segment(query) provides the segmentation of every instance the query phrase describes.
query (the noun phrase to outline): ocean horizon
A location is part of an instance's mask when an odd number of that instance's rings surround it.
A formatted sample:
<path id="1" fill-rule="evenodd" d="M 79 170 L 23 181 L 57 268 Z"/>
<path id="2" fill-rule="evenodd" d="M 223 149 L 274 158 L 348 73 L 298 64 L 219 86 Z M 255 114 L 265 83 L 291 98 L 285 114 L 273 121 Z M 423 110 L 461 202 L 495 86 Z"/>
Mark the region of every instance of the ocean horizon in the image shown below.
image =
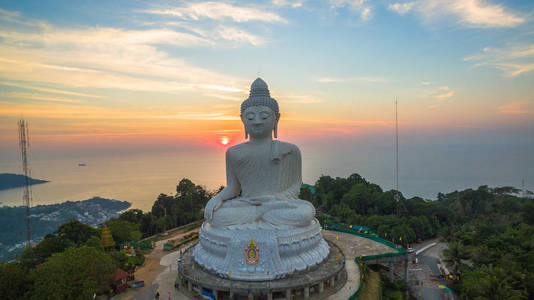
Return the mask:
<path id="1" fill-rule="evenodd" d="M 175 195 L 178 181 L 185 177 L 212 191 L 225 184 L 224 148 L 144 152 L 134 152 L 115 154 L 106 153 L 59 156 L 52 158 L 35 158 L 30 161 L 31 177 L 51 181 L 43 184 L 32 185 L 32 206 L 84 200 L 95 196 L 131 202 L 133 208 L 149 211 L 160 193 Z M 394 166 L 391 159 L 382 159 L 385 155 L 378 152 L 374 156 L 364 146 L 348 155 L 333 149 L 329 154 L 329 159 L 325 159 L 325 152 L 305 144 L 301 149 L 303 156 L 303 182 L 313 185 L 322 174 L 334 177 L 346 177 L 354 173 L 358 173 L 370 182 L 380 185 L 383 190 L 395 189 Z M 507 177 L 504 173 L 500 176 L 496 173 L 481 173 L 478 178 L 467 172 L 469 165 L 464 166 L 466 170 L 442 167 L 442 172 L 431 176 L 429 171 L 417 173 L 411 172 L 409 166 L 400 164 L 400 190 L 407 199 L 416 196 L 426 199 L 435 200 L 439 192 L 446 193 L 469 188 L 475 189 L 481 185 L 522 187 L 520 179 Z M 0 191 L 0 203 L 5 206 L 22 206 L 22 187 Z M 0 161 L 0 173 L 21 173 L 20 161 L 11 155 L 13 159 Z M 432 168 L 431 159 L 419 155 L 420 164 Z M 527 182 L 526 189 L 532 189 Z"/>

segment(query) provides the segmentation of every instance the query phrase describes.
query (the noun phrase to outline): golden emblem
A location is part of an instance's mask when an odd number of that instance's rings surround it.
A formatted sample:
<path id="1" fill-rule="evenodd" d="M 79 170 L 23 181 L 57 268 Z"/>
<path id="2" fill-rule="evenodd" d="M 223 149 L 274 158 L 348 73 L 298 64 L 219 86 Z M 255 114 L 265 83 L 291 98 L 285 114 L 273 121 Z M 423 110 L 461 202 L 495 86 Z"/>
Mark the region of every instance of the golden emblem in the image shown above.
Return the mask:
<path id="1" fill-rule="evenodd" d="M 254 264 L 258 263 L 259 259 L 259 249 L 254 242 L 252 235 L 251 238 L 250 242 L 245 250 L 245 262 L 248 264 Z"/>

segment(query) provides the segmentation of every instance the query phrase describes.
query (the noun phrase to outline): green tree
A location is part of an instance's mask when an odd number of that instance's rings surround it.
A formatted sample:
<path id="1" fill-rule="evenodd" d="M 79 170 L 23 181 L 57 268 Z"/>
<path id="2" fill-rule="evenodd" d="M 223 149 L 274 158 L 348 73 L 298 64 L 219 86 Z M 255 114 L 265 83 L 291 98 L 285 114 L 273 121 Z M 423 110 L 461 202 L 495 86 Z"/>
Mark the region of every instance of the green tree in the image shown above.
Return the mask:
<path id="1" fill-rule="evenodd" d="M 155 222 L 156 219 L 152 213 L 153 212 L 150 212 L 143 214 L 143 216 L 140 223 L 140 231 L 142 232 L 143 236 L 143 237 L 147 237 L 153 235 L 158 232 L 156 223 Z"/>
<path id="2" fill-rule="evenodd" d="M 120 244 L 129 241 L 137 241 L 142 238 L 142 234 L 139 230 L 139 225 L 126 221 L 118 219 L 114 219 L 107 222 L 107 224 L 110 230 L 112 235 L 115 242 Z"/>
<path id="3" fill-rule="evenodd" d="M 352 186 L 348 192 L 343 195 L 341 202 L 353 209 L 358 213 L 364 215 L 368 215 L 370 208 L 375 206 L 371 203 L 375 203 L 378 198 L 382 192 L 381 188 L 377 185 L 373 184 L 369 184 L 359 183 Z"/>
<path id="4" fill-rule="evenodd" d="M 142 219 L 144 215 L 142 210 L 138 209 L 130 209 L 123 213 L 119 216 L 119 219 L 122 220 L 137 224 L 141 223 Z"/>
<path id="5" fill-rule="evenodd" d="M 6 264 L 0 263 L 0 299 L 25 299 L 28 297 L 27 292 L 31 286 L 32 283 L 30 278 L 24 267 L 19 263 L 7 263 Z"/>
<path id="6" fill-rule="evenodd" d="M 86 246 L 91 247 L 92 247 L 101 251 L 103 251 L 105 250 L 103 245 L 101 239 L 96 236 L 91 236 L 87 241 L 85 244 Z"/>
<path id="7" fill-rule="evenodd" d="M 72 219 L 62 225 L 55 231 L 58 235 L 62 237 L 70 240 L 77 246 L 84 244 L 91 236 L 95 236 L 99 237 L 101 232 L 97 229 L 88 225 L 77 220 Z"/>
<path id="8" fill-rule="evenodd" d="M 139 259 L 141 259 L 136 256 L 128 256 L 124 251 L 121 251 L 117 252 L 111 253 L 112 258 L 114 259 L 118 267 L 124 270 L 129 271 L 133 270 L 135 266 L 139 263 Z"/>
<path id="9" fill-rule="evenodd" d="M 448 248 L 443 251 L 444 261 L 447 265 L 453 269 L 454 274 L 459 274 L 464 268 L 464 264 L 462 261 L 469 258 L 469 254 L 467 249 L 458 241 L 454 241 L 448 244 Z"/>
<path id="10" fill-rule="evenodd" d="M 523 205 L 521 209 L 524 222 L 530 225 L 534 225 L 534 201 L 531 199 L 529 199 L 529 201 Z"/>
<path id="11" fill-rule="evenodd" d="M 526 291 L 515 287 L 518 283 L 511 272 L 503 268 L 491 265 L 486 266 L 482 266 L 477 270 L 466 274 L 463 279 L 460 287 L 463 298 L 470 299 L 489 299 L 493 300 L 508 299 L 515 300 L 528 299 Z"/>
<path id="12" fill-rule="evenodd" d="M 31 292 L 31 299 L 93 299 L 94 294 L 108 291 L 110 287 L 113 272 L 116 268 L 115 262 L 109 255 L 92 247 L 83 246 L 79 248 L 69 248 L 65 252 L 52 255 L 40 268 L 34 269 L 30 273 L 34 283 Z"/>
<path id="13" fill-rule="evenodd" d="M 310 188 L 305 187 L 301 187 L 299 195 L 299 199 L 306 200 L 313 203 L 313 195 L 311 190 L 310 189 Z M 317 205 L 316 203 L 313 205 Z"/>
<path id="14" fill-rule="evenodd" d="M 66 249 L 70 247 L 74 246 L 74 244 L 71 240 L 64 238 L 60 236 L 49 236 L 32 248 L 26 249 L 22 254 L 20 260 L 23 266 L 29 269 L 34 267 L 42 263 L 49 257 L 54 253 L 62 252 Z"/>

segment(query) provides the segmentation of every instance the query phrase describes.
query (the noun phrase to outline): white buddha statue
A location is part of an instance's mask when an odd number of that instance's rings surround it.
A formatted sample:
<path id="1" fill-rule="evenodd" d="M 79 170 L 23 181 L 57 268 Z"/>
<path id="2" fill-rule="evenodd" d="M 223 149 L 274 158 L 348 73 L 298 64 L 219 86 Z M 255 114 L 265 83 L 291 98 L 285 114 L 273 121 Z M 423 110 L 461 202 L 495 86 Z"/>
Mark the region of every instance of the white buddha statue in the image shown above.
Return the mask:
<path id="1" fill-rule="evenodd" d="M 301 171 L 301 155 L 297 146 L 289 143 L 273 140 L 272 135 L 277 139 L 277 126 L 280 116 L 278 104 L 275 99 L 271 98 L 267 85 L 262 79 L 258 78 L 252 84 L 249 98 L 244 101 L 241 106 L 241 118 L 245 127 L 246 137 L 250 137 L 249 141 L 229 148 L 226 153 L 226 169 L 227 185 L 222 191 L 209 201 L 205 209 L 205 219 L 215 227 L 246 228 L 254 227 L 269 228 L 289 228 L 309 225 L 315 214 L 315 209 L 309 201 L 297 199 L 302 182 Z"/>
<path id="2" fill-rule="evenodd" d="M 245 136 L 251 138 L 246 142 L 229 148 L 226 153 L 226 166 L 227 186 L 207 203 L 205 210 L 205 220 L 199 232 L 199 241 L 192 254 L 196 262 L 205 269 L 211 270 L 223 277 L 240 280 L 258 281 L 282 278 L 296 271 L 304 271 L 322 262 L 329 255 L 329 247 L 322 236 L 322 228 L 315 217 L 315 209 L 310 202 L 298 199 L 301 183 L 301 153 L 296 145 L 272 139 L 277 137 L 277 126 L 280 116 L 278 105 L 275 99 L 271 98 L 267 85 L 262 79 L 258 78 L 252 84 L 249 97 L 241 104 L 241 118 L 245 126 Z"/>

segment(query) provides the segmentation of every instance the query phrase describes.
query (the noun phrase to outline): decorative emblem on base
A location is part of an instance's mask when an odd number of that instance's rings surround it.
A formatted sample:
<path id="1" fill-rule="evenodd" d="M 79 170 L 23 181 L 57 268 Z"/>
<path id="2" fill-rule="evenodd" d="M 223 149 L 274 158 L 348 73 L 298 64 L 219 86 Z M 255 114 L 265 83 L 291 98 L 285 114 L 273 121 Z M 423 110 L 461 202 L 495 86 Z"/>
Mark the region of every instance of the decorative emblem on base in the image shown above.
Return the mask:
<path id="1" fill-rule="evenodd" d="M 252 236 L 249 244 L 245 250 L 245 262 L 250 265 L 257 264 L 259 260 L 259 250 L 255 244 Z"/>

